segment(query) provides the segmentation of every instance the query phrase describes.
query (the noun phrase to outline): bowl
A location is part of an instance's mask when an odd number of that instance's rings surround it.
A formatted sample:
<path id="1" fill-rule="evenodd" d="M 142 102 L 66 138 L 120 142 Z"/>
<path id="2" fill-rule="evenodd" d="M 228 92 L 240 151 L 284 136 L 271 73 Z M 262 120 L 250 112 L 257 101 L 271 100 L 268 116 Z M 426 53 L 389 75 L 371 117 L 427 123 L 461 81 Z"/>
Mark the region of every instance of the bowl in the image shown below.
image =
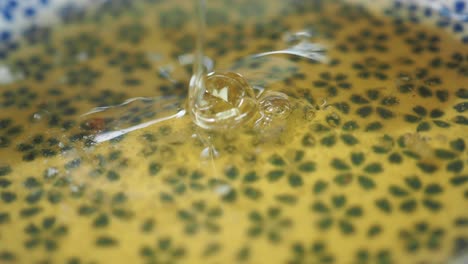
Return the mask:
<path id="1" fill-rule="evenodd" d="M 459 0 L 368 1 L 364 0 L 210 1 L 118 0 L 80 1 L 58 0 L 0 0 L 0 263 L 396 263 L 468 263 L 468 115 L 468 1 Z"/>

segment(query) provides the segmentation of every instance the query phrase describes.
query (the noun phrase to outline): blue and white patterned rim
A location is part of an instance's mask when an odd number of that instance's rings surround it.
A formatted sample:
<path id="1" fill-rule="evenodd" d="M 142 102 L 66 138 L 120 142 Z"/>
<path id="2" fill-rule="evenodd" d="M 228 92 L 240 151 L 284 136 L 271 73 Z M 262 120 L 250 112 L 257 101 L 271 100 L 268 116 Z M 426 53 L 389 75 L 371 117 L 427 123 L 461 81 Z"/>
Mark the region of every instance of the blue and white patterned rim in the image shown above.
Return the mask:
<path id="1" fill-rule="evenodd" d="M 34 25 L 48 25 L 59 22 L 63 16 L 66 8 L 78 8 L 86 6 L 93 2 L 102 2 L 104 1 L 80 0 L 76 1 L 70 0 L 0 0 L 0 43 L 9 41 L 26 29 Z"/>
<path id="2" fill-rule="evenodd" d="M 92 4 L 100 4 L 110 0 L 0 0 L 0 59 L 7 57 L 9 52 L 16 50 L 20 44 L 16 41 L 20 36 L 28 34 L 32 30 L 42 27 L 46 27 L 64 21 L 70 10 L 77 10 L 82 9 Z"/>
<path id="3" fill-rule="evenodd" d="M 387 14 L 394 15 L 406 20 L 416 23 L 426 22 L 431 23 L 456 35 L 463 43 L 468 44 L 468 0 L 394 0 L 392 6 L 386 10 L 385 10 Z"/>

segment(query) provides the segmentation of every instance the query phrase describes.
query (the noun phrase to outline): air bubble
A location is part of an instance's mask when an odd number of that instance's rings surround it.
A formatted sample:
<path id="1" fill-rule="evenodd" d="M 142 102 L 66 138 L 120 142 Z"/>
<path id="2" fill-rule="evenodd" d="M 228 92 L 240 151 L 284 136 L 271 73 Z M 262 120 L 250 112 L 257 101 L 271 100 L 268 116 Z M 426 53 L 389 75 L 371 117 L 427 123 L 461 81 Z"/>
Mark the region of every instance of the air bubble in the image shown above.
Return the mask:
<path id="1" fill-rule="evenodd" d="M 316 116 L 316 112 L 313 107 L 307 106 L 306 105 L 303 109 L 303 117 L 306 121 L 310 121 L 314 120 Z"/>
<path id="2" fill-rule="evenodd" d="M 256 112 L 257 106 L 254 91 L 244 78 L 240 74 L 231 72 L 224 73 L 212 72 L 205 77 L 204 82 L 204 91 L 197 100 L 194 105 L 194 109 L 191 109 L 196 123 L 203 128 L 210 129 L 226 129 L 234 127 L 251 119 Z"/>
<path id="3" fill-rule="evenodd" d="M 33 120 L 38 121 L 40 121 L 42 119 L 43 115 L 41 113 L 37 112 L 33 114 Z"/>
<path id="4" fill-rule="evenodd" d="M 277 119 L 286 119 L 290 115 L 292 107 L 287 95 L 283 93 L 274 91 L 267 91 L 260 97 L 259 102 L 259 108 L 262 115 L 272 118 Z"/>

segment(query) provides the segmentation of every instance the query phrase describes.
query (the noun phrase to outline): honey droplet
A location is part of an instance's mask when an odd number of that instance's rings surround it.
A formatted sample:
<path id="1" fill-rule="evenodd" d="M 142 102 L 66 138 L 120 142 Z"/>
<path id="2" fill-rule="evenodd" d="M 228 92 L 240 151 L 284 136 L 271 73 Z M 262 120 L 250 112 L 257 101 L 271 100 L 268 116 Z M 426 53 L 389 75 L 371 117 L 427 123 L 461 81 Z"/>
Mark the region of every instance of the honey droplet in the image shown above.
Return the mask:
<path id="1" fill-rule="evenodd" d="M 195 109 L 192 109 L 196 123 L 200 126 L 207 129 L 225 129 L 234 127 L 249 120 L 255 115 L 257 106 L 254 91 L 244 78 L 240 74 L 231 72 L 224 73 L 212 72 L 205 77 L 204 84 L 204 92 L 195 105 Z"/>

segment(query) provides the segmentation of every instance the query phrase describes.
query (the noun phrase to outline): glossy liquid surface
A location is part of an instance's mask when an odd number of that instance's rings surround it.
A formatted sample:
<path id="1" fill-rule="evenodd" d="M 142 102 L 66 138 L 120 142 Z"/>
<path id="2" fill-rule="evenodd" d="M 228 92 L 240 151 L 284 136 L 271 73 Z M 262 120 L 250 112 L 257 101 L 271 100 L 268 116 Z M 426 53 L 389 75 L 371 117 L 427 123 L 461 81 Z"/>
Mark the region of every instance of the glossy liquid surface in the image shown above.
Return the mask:
<path id="1" fill-rule="evenodd" d="M 167 2 L 150 1 L 129 6 L 123 4 L 54 30 L 48 37 L 37 36 L 37 44 L 11 55 L 2 65 L 8 66 L 14 81 L 0 86 L 0 262 L 25 263 L 129 263 L 442 263 L 466 251 L 468 214 L 467 98 L 468 62 L 465 45 L 446 33 L 427 26 L 402 23 L 338 1 L 327 3 L 294 1 L 284 7 L 256 0 L 254 5 L 221 3 L 208 7 L 205 55 L 214 62 L 214 72 L 239 72 L 252 90 L 247 97 L 255 99 L 255 115 L 236 129 L 206 131 L 196 126 L 185 112 L 191 70 L 185 56 L 194 50 L 194 27 L 191 7 Z M 303 39 L 326 47 L 327 63 L 295 56 L 277 55 L 254 59 L 250 55 L 287 49 Z M 237 94 L 214 88 L 218 113 L 230 108 L 218 100 Z M 84 115 L 96 107 L 118 105 L 128 99 L 145 97 L 89 115 Z"/>

